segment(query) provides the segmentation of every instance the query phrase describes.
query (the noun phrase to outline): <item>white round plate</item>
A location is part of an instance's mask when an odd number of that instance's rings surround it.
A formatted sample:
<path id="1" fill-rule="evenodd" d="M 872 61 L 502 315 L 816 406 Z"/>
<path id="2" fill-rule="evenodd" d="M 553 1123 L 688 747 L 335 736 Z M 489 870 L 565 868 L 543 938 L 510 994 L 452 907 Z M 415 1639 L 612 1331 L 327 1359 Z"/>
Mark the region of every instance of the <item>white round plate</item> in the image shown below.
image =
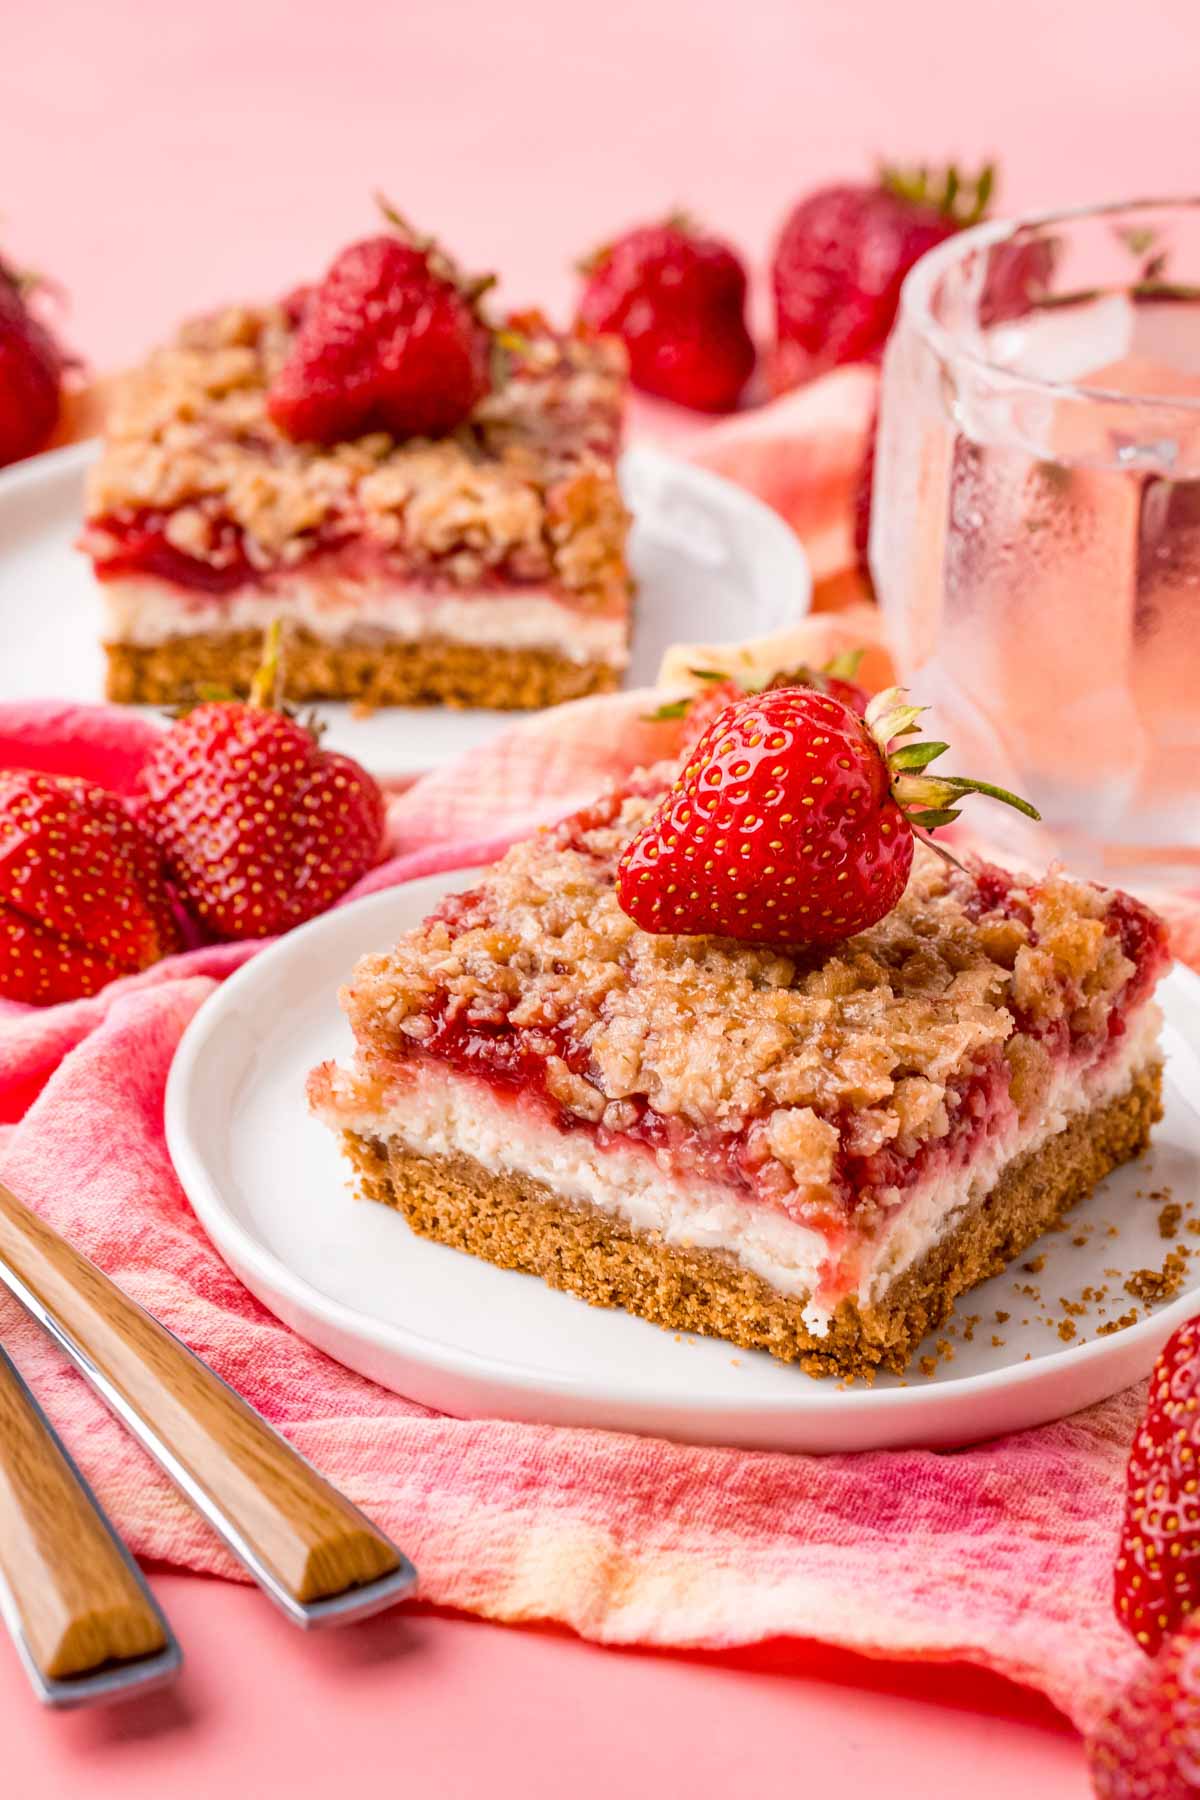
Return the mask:
<path id="1" fill-rule="evenodd" d="M 811 596 L 810 570 L 799 540 L 773 511 L 729 481 L 654 449 L 641 447 L 625 451 L 618 468 L 623 493 L 634 517 L 628 554 L 637 585 L 632 658 L 625 685 L 653 685 L 665 649 L 679 641 L 713 644 L 765 635 L 793 625 L 807 612 Z M 98 702 L 104 695 L 100 606 L 89 562 L 74 546 L 82 525 L 85 470 L 98 452 L 93 442 L 46 454 L 0 474 L 0 667 L 4 700 L 49 697 Z M 459 711 L 442 708 L 385 708 L 358 718 L 346 704 L 319 707 L 326 724 L 325 745 L 356 757 L 384 779 L 416 774 L 488 739 L 518 715 L 483 710 Z"/>
<path id="2" fill-rule="evenodd" d="M 1058 1336 L 1062 1297 L 1077 1301 L 1085 1287 L 1106 1287 L 1105 1312 L 1110 1322 L 1134 1307 L 1121 1282 L 1137 1268 L 1160 1268 L 1169 1247 L 1158 1234 L 1159 1190 L 1169 1188 L 1188 1216 L 1200 1193 L 1200 978 L 1177 967 L 1164 983 L 1168 1099 L 1149 1157 L 1114 1174 L 1072 1214 L 1070 1231 L 1051 1234 L 1021 1261 L 1046 1260 L 1035 1273 L 1016 1266 L 959 1301 L 959 1322 L 942 1331 L 955 1353 L 932 1374 L 842 1386 L 716 1340 L 677 1336 L 619 1311 L 599 1310 L 537 1281 L 421 1239 L 389 1208 L 350 1199 L 347 1170 L 332 1134 L 305 1111 L 304 1078 L 316 1062 L 349 1052 L 351 1038 L 335 996 L 360 953 L 387 946 L 449 892 L 469 885 L 472 871 L 458 871 L 367 898 L 284 938 L 236 973 L 196 1015 L 175 1056 L 167 1092 L 166 1136 L 181 1182 L 213 1243 L 250 1290 L 286 1324 L 341 1362 L 420 1402 L 447 1413 L 636 1431 L 698 1442 L 816 1451 L 978 1440 L 1073 1412 L 1146 1375 L 1171 1329 L 1200 1305 L 1194 1288 L 1109 1336 L 1095 1335 L 1101 1320 L 1093 1304 L 1069 1346 Z M 968 1341 L 964 1315 L 979 1317 Z M 1181 1225 L 1178 1244 L 1196 1244 Z"/>

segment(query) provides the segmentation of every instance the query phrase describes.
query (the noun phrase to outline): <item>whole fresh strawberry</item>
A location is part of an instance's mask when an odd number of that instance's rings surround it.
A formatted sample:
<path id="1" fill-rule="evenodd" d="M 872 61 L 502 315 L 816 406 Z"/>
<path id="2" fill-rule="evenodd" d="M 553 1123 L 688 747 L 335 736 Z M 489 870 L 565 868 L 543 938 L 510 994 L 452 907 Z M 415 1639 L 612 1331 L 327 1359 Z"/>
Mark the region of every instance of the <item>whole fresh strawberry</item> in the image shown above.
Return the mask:
<path id="1" fill-rule="evenodd" d="M 897 687 L 876 695 L 862 719 L 834 697 L 801 687 L 786 687 L 744 697 L 720 713 L 691 751 L 675 785 L 651 820 L 627 845 L 618 869 L 618 896 L 623 909 L 647 932 L 714 933 L 750 942 L 826 944 L 846 939 L 888 915 L 904 892 L 913 859 L 913 825 L 932 830 L 957 818 L 957 802 L 970 791 L 988 793 L 1037 819 L 1030 804 L 988 784 L 924 772 L 948 746 L 933 742 L 894 747 L 893 740 L 913 735 L 920 712 Z"/>
<path id="2" fill-rule="evenodd" d="M 757 355 L 745 321 L 747 278 L 741 259 L 727 243 L 703 233 L 681 214 L 658 224 L 635 228 L 597 252 L 584 265 L 585 283 L 579 305 L 579 319 L 594 330 L 619 336 L 627 347 L 632 382 L 644 391 L 697 410 L 718 413 L 734 408 L 753 370 Z"/>
<path id="3" fill-rule="evenodd" d="M 0 261 L 0 467 L 40 451 L 53 433 L 60 411 L 64 356 L 48 330 L 34 315 L 28 304 L 29 287 Z"/>
<path id="4" fill-rule="evenodd" d="M 214 936 L 231 939 L 259 938 L 284 931 L 322 913 L 380 858 L 384 824 L 384 798 L 376 781 L 351 758 L 321 750 L 315 732 L 271 703 L 278 680 L 278 637 L 276 633 L 249 701 L 205 701 L 165 731 L 140 773 L 144 820 L 161 847 L 171 879 L 188 909 Z"/>
<path id="5" fill-rule="evenodd" d="M 1146 1412 L 1135 1437 L 1128 1466 L 1125 1510 L 1121 1541 L 1115 1568 L 1114 1597 L 1117 1616 L 1147 1653 L 1154 1656 L 1164 1641 L 1200 1603 L 1200 1319 L 1192 1319 L 1175 1331 L 1160 1356 L 1151 1379 Z"/>
<path id="6" fill-rule="evenodd" d="M 1137 1675 L 1087 1742 L 1088 1765 L 1098 1800 L 1196 1800 L 1200 1793 L 1200 1620 L 1192 1618 Z"/>
<path id="7" fill-rule="evenodd" d="M 140 971 L 179 948 L 179 935 L 157 847 L 116 796 L 79 779 L 13 769 L 0 771 L 0 996 L 33 1004 L 49 1004 L 93 994 L 111 980 Z"/>
<path id="8" fill-rule="evenodd" d="M 445 435 L 461 424 L 490 389 L 493 334 L 479 312 L 479 300 L 491 280 L 467 281 L 431 240 L 418 238 L 391 212 L 394 230 L 357 242 L 341 252 L 317 287 L 293 291 L 286 303 L 297 323 L 289 352 L 268 393 L 268 412 L 279 429 L 292 440 L 331 443 L 379 430 L 398 438 Z"/>
<path id="9" fill-rule="evenodd" d="M 680 742 L 680 754 L 686 752 L 699 742 L 715 719 L 731 705 L 748 694 L 765 691 L 762 687 L 710 670 L 691 670 L 692 676 L 709 684 L 690 697 L 664 704 L 653 716 L 657 719 L 681 718 L 686 721 Z M 831 695 L 860 717 L 865 716 L 870 697 L 855 679 L 864 654 L 860 649 L 836 656 L 820 670 L 803 666 L 775 675 L 765 685 L 766 690 L 782 687 L 800 686 Z"/>
<path id="10" fill-rule="evenodd" d="M 777 244 L 772 267 L 777 336 L 770 367 L 771 386 L 779 394 L 841 363 L 879 360 L 895 320 L 902 283 L 909 270 L 928 250 L 985 215 L 994 188 L 994 170 L 987 166 L 976 180 L 966 183 L 953 165 L 941 175 L 884 167 L 873 182 L 828 186 L 801 200 L 787 217 Z"/>

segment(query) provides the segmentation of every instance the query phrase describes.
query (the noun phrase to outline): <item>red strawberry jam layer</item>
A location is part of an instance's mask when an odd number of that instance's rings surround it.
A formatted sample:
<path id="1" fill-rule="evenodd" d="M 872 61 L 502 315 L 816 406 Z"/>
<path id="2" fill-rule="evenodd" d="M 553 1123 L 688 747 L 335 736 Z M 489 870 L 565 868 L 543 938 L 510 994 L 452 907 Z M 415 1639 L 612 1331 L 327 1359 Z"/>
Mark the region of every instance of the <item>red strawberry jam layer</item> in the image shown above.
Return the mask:
<path id="1" fill-rule="evenodd" d="M 407 557 L 397 551 L 356 535 L 348 521 L 328 520 L 302 543 L 293 543 L 285 562 L 266 563 L 233 520 L 216 518 L 209 522 L 205 555 L 191 555 L 168 535 L 169 514 L 153 510 L 93 520 L 88 529 L 86 545 L 92 552 L 95 575 L 102 582 L 145 576 L 209 598 L 255 590 L 266 593 L 300 572 L 310 578 L 380 586 L 412 582 L 424 593 L 439 593 L 465 599 L 502 595 L 528 588 L 543 593 L 549 589 L 564 607 L 581 607 L 582 597 L 540 575 L 528 575 L 509 565 L 481 569 L 465 584 L 450 557 L 442 562 Z"/>
<path id="2" fill-rule="evenodd" d="M 620 616 L 630 597 L 625 551 L 628 523 L 615 472 L 626 373 L 622 350 L 608 339 L 554 332 L 542 319 L 514 321 L 519 341 L 507 379 L 480 404 L 461 428 L 440 438 L 396 437 L 376 430 L 333 445 L 285 441 L 270 415 L 267 397 L 290 354 L 303 300 L 293 296 L 283 306 L 235 306 L 189 323 L 118 384 L 112 399 L 103 454 L 88 473 L 86 548 L 102 581 L 140 574 L 210 598 L 272 581 L 325 556 L 333 579 L 444 581 L 459 596 L 529 583 L 587 611 Z"/>
<path id="3" fill-rule="evenodd" d="M 890 1148 L 861 1156 L 845 1146 L 850 1120 L 837 1121 L 841 1142 L 828 1195 L 799 1197 L 792 1189 L 782 1165 L 771 1156 L 760 1119 L 752 1119 L 735 1130 L 696 1127 L 681 1118 L 660 1114 L 641 1096 L 619 1102 L 622 1116 L 618 1127 L 584 1118 L 560 1101 L 547 1084 L 547 1053 L 530 1045 L 530 1033 L 482 1029 L 442 1013 L 411 1063 L 445 1067 L 483 1082 L 497 1096 L 539 1104 L 558 1132 L 588 1132 L 602 1149 L 631 1144 L 647 1148 L 670 1173 L 710 1181 L 779 1208 L 807 1224 L 821 1226 L 824 1218 L 831 1229 L 861 1210 L 894 1203 L 899 1195 L 937 1171 L 968 1166 L 983 1137 L 1012 1120 L 1007 1064 L 999 1055 L 947 1087 L 948 1133 L 907 1155 Z M 557 1033 L 552 1053 L 580 1074 L 588 1067 L 587 1052 Z M 373 1064 L 373 1073 L 385 1078 L 396 1069 Z"/>
<path id="4" fill-rule="evenodd" d="M 855 1147 L 860 1117 L 851 1109 L 828 1114 L 839 1140 L 827 1197 L 800 1199 L 768 1145 L 761 1115 L 751 1117 L 734 1129 L 693 1125 L 680 1116 L 659 1113 L 646 1095 L 628 1095 L 593 1120 L 562 1101 L 559 1065 L 585 1081 L 595 1076 L 589 1047 L 564 1023 L 513 1024 L 510 1006 L 494 1007 L 489 1014 L 458 1004 L 444 992 L 424 1013 L 421 1036 L 406 1061 L 431 1062 L 483 1082 L 498 1095 L 538 1102 L 559 1132 L 590 1132 L 602 1149 L 622 1143 L 644 1146 L 672 1171 L 711 1180 L 818 1224 L 826 1210 L 831 1229 L 851 1214 L 895 1204 L 898 1197 L 934 1174 L 969 1167 L 985 1138 L 1013 1123 L 1010 1064 L 1002 1047 L 979 1057 L 944 1086 L 948 1130 L 913 1147 L 891 1142 L 866 1154 Z M 1104 930 L 1118 939 L 1135 970 L 1097 1028 L 1082 1009 L 1042 1020 L 1009 1003 L 1020 1036 L 1044 1051 L 1049 1064 L 1090 1072 L 1100 1069 L 1124 1036 L 1129 1014 L 1144 1003 L 1167 961 L 1162 923 L 1138 902 L 1120 894 L 1108 909 Z M 984 869 L 979 877 L 983 909 L 995 915 L 1027 909 L 1023 892 L 1015 895 L 1004 871 Z M 486 894 L 476 890 L 450 898 L 435 916 L 456 932 L 468 929 L 486 913 Z M 584 826 L 611 809 L 606 800 L 580 817 Z M 390 1065 L 372 1058 L 373 1073 L 386 1079 Z"/>

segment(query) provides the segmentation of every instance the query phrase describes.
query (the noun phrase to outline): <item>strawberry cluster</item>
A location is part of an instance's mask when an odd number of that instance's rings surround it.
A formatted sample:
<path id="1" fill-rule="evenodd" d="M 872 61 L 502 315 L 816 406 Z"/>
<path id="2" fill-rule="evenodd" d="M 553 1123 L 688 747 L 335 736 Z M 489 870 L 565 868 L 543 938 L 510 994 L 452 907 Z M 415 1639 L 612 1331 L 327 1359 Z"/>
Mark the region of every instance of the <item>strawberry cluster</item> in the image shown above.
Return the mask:
<path id="1" fill-rule="evenodd" d="M 769 269 L 775 317 L 775 338 L 766 357 L 767 386 L 778 395 L 845 362 L 878 362 L 894 324 L 904 277 L 925 252 L 986 216 L 993 197 L 996 171 L 990 165 L 970 179 L 952 165 L 940 171 L 882 166 L 873 182 L 831 184 L 803 197 L 786 216 Z M 638 226 L 593 253 L 581 266 L 585 279 L 578 310 L 581 322 L 625 339 L 634 384 L 651 393 L 702 411 L 726 411 L 738 405 L 756 364 L 756 351 L 747 323 L 746 263 L 734 247 L 677 213 L 660 224 Z M 986 323 L 1022 313 L 1049 276 L 1045 244 L 997 256 L 985 300 Z"/>
<path id="2" fill-rule="evenodd" d="M 376 781 L 352 759 L 321 750 L 315 731 L 278 708 L 274 698 L 279 672 L 278 633 L 272 634 L 265 663 L 248 702 L 213 700 L 197 706 L 165 730 L 140 773 L 138 795 L 130 802 L 84 781 L 23 770 L 0 771 L 0 997 L 45 1005 L 93 994 L 114 978 L 139 972 L 195 939 L 259 939 L 289 929 L 326 910 L 380 858 L 384 831 L 384 798 Z"/>
<path id="3" fill-rule="evenodd" d="M 829 184 L 802 198 L 790 211 L 779 234 L 769 271 L 776 333 L 764 357 L 766 390 L 778 396 L 845 363 L 879 363 L 897 316 L 901 289 L 908 272 L 927 251 L 986 216 L 995 192 L 995 169 L 989 164 L 973 179 L 952 165 L 940 171 L 882 166 L 873 181 Z M 675 214 L 663 223 L 637 227 L 602 248 L 580 264 L 585 278 L 578 306 L 580 323 L 621 336 L 628 350 L 632 383 L 649 393 L 703 412 L 729 412 L 743 400 L 759 357 L 747 323 L 746 262 L 731 244 L 702 230 L 685 215 Z M 993 251 L 980 309 L 983 324 L 1022 315 L 1049 282 L 1051 246 L 1042 240 L 999 248 Z M 859 570 L 869 580 L 867 550 L 873 486 L 874 432 L 864 451 L 855 502 L 854 541 Z"/>

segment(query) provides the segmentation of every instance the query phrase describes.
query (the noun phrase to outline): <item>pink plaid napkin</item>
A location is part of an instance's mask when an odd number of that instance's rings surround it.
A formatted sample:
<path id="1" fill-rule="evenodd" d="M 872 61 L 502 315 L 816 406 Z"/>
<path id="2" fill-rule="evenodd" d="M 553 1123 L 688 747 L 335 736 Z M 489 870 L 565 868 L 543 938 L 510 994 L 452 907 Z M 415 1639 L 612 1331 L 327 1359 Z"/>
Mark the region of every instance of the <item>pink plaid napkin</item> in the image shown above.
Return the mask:
<path id="1" fill-rule="evenodd" d="M 1064 1422 L 959 1453 L 902 1452 L 816 1458 L 696 1448 L 618 1435 L 436 1416 L 343 1369 L 290 1333 L 245 1292 L 201 1233 L 175 1178 L 161 1130 L 164 1081 L 181 1032 L 214 988 L 253 947 L 195 949 L 88 1000 L 39 1011 L 0 1002 L 0 1176 L 219 1370 L 409 1550 L 421 1569 L 425 1598 L 503 1620 L 557 1619 L 602 1642 L 723 1647 L 790 1633 L 882 1656 L 975 1661 L 1042 1690 L 1084 1728 L 1138 1660 L 1111 1616 L 1108 1587 L 1124 1462 L 1140 1398 L 1131 1392 Z M 419 781 L 390 806 L 396 856 L 358 891 L 478 860 L 510 837 L 589 798 L 605 778 L 672 749 L 674 725 L 647 723 L 645 695 L 585 701 L 515 726 L 491 746 Z M 234 1576 L 228 1555 L 12 1302 L 0 1299 L 0 1337 L 12 1350 L 136 1552 L 185 1567 Z M 0 706 L 0 762 L 85 773 L 127 790 L 153 728 L 110 710 Z"/>

